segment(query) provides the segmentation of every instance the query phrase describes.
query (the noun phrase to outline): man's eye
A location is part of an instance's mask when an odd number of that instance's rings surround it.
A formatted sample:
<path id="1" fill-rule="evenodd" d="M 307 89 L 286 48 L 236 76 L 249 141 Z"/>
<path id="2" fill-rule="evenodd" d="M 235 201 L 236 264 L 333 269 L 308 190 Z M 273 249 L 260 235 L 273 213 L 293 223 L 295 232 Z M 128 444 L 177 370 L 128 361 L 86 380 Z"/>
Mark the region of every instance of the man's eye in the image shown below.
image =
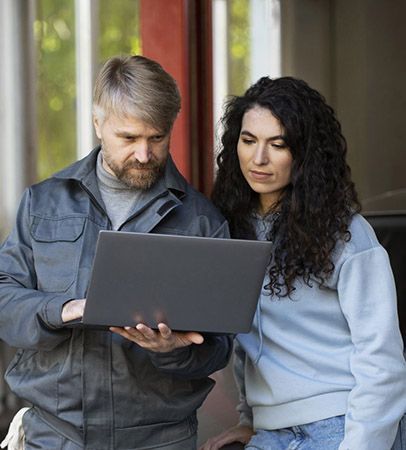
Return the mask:
<path id="1" fill-rule="evenodd" d="M 160 136 L 160 135 L 158 136 L 154 136 L 150 139 L 154 142 L 159 142 L 163 140 L 164 138 L 164 136 Z"/>

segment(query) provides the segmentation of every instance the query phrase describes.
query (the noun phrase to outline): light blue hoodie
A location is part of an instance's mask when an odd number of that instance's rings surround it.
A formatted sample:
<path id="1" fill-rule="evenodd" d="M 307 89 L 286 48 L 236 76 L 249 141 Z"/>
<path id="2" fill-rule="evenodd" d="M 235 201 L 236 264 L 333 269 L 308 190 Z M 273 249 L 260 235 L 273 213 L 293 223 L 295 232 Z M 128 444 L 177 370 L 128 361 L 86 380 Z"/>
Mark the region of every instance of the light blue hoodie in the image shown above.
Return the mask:
<path id="1" fill-rule="evenodd" d="M 355 215 L 350 225 L 351 239 L 348 243 L 337 243 L 334 259 L 335 269 L 325 288 L 320 289 L 316 282 L 310 287 L 298 280 L 291 300 L 272 298 L 264 290 L 260 298 L 251 333 L 238 335 L 236 349 L 236 377 L 241 388 L 240 423 L 252 423 L 255 429 L 278 429 L 312 422 L 339 415 L 345 415 L 345 437 L 338 450 L 389 450 L 394 442 L 399 420 L 406 410 L 406 366 L 398 321 L 395 286 L 387 254 L 378 241 L 373 230 L 362 216 Z M 257 218 L 258 239 L 265 239 L 264 222 Z"/>

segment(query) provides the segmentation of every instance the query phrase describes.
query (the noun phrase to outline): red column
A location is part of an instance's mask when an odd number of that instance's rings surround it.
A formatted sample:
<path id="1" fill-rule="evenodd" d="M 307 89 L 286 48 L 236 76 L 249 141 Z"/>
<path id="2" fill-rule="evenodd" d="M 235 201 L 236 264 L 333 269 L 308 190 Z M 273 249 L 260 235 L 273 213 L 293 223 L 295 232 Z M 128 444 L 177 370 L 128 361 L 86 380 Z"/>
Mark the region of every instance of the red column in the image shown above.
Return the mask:
<path id="1" fill-rule="evenodd" d="M 176 80 L 182 97 L 182 109 L 175 123 L 171 143 L 171 153 L 179 169 L 186 178 L 191 181 L 190 121 L 190 96 L 189 75 L 190 71 L 189 62 L 189 33 L 188 0 L 140 0 L 140 22 L 142 49 L 143 55 L 159 62 L 167 72 L 171 74 Z"/>
<path id="2" fill-rule="evenodd" d="M 207 195 L 211 193 L 213 174 L 213 79 L 212 60 L 212 12 L 211 1 L 205 0 L 195 0 L 189 3 L 190 15 L 190 26 L 191 46 L 190 58 L 191 64 L 190 81 L 192 88 L 190 93 L 192 124 L 191 130 L 192 172 L 192 179 L 195 186 Z"/>

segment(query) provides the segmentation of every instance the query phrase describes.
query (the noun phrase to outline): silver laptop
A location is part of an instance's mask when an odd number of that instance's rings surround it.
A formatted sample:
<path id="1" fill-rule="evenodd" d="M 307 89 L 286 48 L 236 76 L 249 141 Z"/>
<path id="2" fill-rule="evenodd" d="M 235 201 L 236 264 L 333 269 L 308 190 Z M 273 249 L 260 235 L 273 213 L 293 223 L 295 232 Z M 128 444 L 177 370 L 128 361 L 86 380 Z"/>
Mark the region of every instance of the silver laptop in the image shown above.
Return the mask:
<path id="1" fill-rule="evenodd" d="M 84 315 L 81 323 L 87 326 L 132 326 L 141 322 L 154 329 L 159 322 L 164 322 L 172 329 L 219 333 L 244 333 L 250 330 L 264 276 L 271 254 L 271 242 L 240 240 L 109 231 L 101 231 L 99 235 Z"/>

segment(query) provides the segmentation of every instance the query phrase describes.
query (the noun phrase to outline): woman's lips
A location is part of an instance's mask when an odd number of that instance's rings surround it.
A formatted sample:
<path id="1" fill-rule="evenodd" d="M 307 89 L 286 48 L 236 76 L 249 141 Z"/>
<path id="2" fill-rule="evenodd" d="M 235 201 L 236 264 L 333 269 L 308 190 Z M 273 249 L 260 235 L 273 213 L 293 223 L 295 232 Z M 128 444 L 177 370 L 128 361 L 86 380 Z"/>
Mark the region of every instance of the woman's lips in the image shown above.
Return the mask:
<path id="1" fill-rule="evenodd" d="M 267 173 L 259 171 L 256 171 L 250 170 L 250 174 L 253 179 L 260 181 L 269 179 L 273 174 L 271 173 Z"/>

